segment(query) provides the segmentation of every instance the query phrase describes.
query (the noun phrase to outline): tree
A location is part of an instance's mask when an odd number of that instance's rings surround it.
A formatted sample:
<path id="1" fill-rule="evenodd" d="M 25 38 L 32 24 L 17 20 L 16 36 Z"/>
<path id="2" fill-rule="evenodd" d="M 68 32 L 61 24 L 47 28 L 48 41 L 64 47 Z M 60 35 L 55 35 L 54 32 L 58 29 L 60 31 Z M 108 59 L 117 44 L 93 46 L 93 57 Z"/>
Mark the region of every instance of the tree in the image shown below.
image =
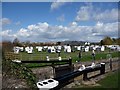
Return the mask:
<path id="1" fill-rule="evenodd" d="M 100 45 L 104 45 L 104 43 L 102 39 L 100 42 Z"/>
<path id="2" fill-rule="evenodd" d="M 26 41 L 26 46 L 30 46 L 31 44 L 29 40 Z"/>
<path id="3" fill-rule="evenodd" d="M 3 41 L 2 44 L 2 50 L 5 51 L 12 51 L 13 49 L 13 43 L 9 41 Z"/>
<path id="4" fill-rule="evenodd" d="M 119 45 L 120 45 L 120 38 L 116 39 L 116 44 Z"/>
<path id="5" fill-rule="evenodd" d="M 13 40 L 13 45 L 15 46 L 19 46 L 20 41 L 18 40 L 20 39 L 16 38 Z"/>
<path id="6" fill-rule="evenodd" d="M 102 39 L 100 43 L 102 44 L 100 45 L 112 45 L 113 44 L 113 40 L 109 37 L 107 35 L 103 40 Z"/>
<path id="7" fill-rule="evenodd" d="M 60 45 L 61 45 L 61 42 L 58 42 L 55 44 Z"/>

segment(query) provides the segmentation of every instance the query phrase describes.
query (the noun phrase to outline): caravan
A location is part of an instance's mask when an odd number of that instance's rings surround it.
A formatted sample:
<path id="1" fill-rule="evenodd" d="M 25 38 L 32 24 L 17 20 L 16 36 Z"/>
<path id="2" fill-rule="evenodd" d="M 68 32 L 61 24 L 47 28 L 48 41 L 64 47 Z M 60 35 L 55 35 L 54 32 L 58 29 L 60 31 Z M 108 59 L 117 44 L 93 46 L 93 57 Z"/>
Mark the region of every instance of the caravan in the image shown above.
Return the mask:
<path id="1" fill-rule="evenodd" d="M 43 48 L 44 47 L 38 46 L 36 46 L 36 50 L 37 48 L 38 52 L 41 52 Z"/>
<path id="2" fill-rule="evenodd" d="M 64 52 L 69 52 L 67 53 L 71 52 L 71 46 L 66 46 L 65 44 L 64 48 Z"/>
<path id="3" fill-rule="evenodd" d="M 89 46 L 86 46 L 85 48 L 85 52 L 88 52 L 89 50 Z"/>
<path id="4" fill-rule="evenodd" d="M 27 47 L 26 46 L 25 51 L 29 54 L 33 53 L 33 47 L 32 46 L 31 47 Z"/>
<path id="5" fill-rule="evenodd" d="M 56 51 L 55 47 L 53 46 L 49 46 L 48 48 L 48 52 L 51 53 L 55 53 Z"/>
<path id="6" fill-rule="evenodd" d="M 14 52 L 14 53 L 18 54 L 20 50 L 20 48 L 19 47 L 15 47 L 13 48 Z"/>

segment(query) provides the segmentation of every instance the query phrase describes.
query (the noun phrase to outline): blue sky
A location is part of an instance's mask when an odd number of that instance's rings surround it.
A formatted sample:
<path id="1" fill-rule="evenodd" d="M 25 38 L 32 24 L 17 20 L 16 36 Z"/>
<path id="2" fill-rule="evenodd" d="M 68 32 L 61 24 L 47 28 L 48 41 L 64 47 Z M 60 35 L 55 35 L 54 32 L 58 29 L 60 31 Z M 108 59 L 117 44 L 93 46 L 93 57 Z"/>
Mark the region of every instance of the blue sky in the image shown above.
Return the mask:
<path id="1" fill-rule="evenodd" d="M 3 2 L 2 5 L 2 30 L 1 34 L 3 38 L 3 40 L 9 39 L 10 40 L 14 40 L 12 39 L 17 38 L 23 41 L 29 40 L 32 41 L 38 41 L 42 42 L 47 41 L 61 41 L 68 40 L 97 41 L 101 40 L 104 36 L 118 37 L 117 35 L 118 13 L 118 3 L 108 2 L 85 3 L 81 2 L 33 2 L 7 2 Z M 112 30 L 111 28 L 112 25 Z"/>

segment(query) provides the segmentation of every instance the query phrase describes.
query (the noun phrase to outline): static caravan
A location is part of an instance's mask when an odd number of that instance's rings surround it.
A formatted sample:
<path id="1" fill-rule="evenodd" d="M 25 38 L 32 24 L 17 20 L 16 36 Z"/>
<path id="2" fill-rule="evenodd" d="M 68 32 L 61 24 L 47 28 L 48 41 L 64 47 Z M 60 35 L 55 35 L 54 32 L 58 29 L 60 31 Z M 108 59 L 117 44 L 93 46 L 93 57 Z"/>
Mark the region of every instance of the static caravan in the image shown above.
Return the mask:
<path id="1" fill-rule="evenodd" d="M 67 51 L 68 53 L 71 52 L 71 47 L 69 46 L 67 46 Z"/>
<path id="2" fill-rule="evenodd" d="M 55 47 L 53 45 L 51 48 L 51 53 L 55 53 L 56 51 Z"/>
<path id="3" fill-rule="evenodd" d="M 68 46 L 64 45 L 64 52 L 67 52 L 67 47 Z"/>
<path id="4" fill-rule="evenodd" d="M 101 51 L 105 51 L 105 46 L 101 46 Z"/>
<path id="5" fill-rule="evenodd" d="M 61 52 L 62 46 L 56 46 L 56 51 L 57 53 Z"/>
<path id="6" fill-rule="evenodd" d="M 41 52 L 43 48 L 44 47 L 38 46 L 36 46 L 36 50 L 37 48 L 38 52 Z"/>
<path id="7" fill-rule="evenodd" d="M 66 46 L 65 44 L 64 48 L 64 52 L 69 52 L 67 53 L 71 52 L 71 46 Z"/>
<path id="8" fill-rule="evenodd" d="M 89 46 L 85 47 L 85 52 L 88 52 L 89 50 Z"/>
<path id="9" fill-rule="evenodd" d="M 25 47 L 25 51 L 28 52 L 29 47 Z"/>
<path id="10" fill-rule="evenodd" d="M 29 49 L 27 53 L 29 54 L 33 53 L 32 50 L 33 49 Z"/>
<path id="11" fill-rule="evenodd" d="M 117 51 L 120 51 L 120 46 L 118 46 L 117 49 Z"/>
<path id="12" fill-rule="evenodd" d="M 55 47 L 53 46 L 49 46 L 48 48 L 48 52 L 51 53 L 55 53 L 56 51 Z"/>
<path id="13" fill-rule="evenodd" d="M 18 54 L 20 49 L 19 47 L 15 47 L 13 48 L 14 52 L 14 53 Z"/>
<path id="14" fill-rule="evenodd" d="M 33 47 L 27 47 L 26 46 L 25 51 L 29 54 L 33 53 Z"/>
<path id="15" fill-rule="evenodd" d="M 57 46 L 57 49 L 61 50 L 62 48 L 62 46 Z"/>
<path id="16" fill-rule="evenodd" d="M 24 47 L 20 47 L 20 51 L 24 51 Z"/>
<path id="17" fill-rule="evenodd" d="M 77 50 L 80 51 L 81 50 L 81 46 L 77 46 Z"/>

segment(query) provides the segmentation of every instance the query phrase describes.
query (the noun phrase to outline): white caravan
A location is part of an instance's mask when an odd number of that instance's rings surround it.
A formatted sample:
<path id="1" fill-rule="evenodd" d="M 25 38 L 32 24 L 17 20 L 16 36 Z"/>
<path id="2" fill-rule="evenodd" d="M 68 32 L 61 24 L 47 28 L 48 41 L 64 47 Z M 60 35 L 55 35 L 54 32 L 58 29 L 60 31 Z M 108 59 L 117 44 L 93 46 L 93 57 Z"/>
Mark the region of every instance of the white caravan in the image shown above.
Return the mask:
<path id="1" fill-rule="evenodd" d="M 38 52 L 41 52 L 43 48 L 44 47 L 38 46 L 36 46 L 36 50 L 37 48 Z"/>
<path id="2" fill-rule="evenodd" d="M 18 54 L 20 49 L 19 47 L 15 47 L 13 48 L 14 52 L 14 53 Z"/>
<path id="3" fill-rule="evenodd" d="M 33 47 L 27 47 L 26 46 L 25 51 L 29 54 L 33 53 Z"/>
<path id="4" fill-rule="evenodd" d="M 89 50 L 89 46 L 86 46 L 85 48 L 85 52 L 88 52 Z"/>
<path id="5" fill-rule="evenodd" d="M 105 46 L 101 46 L 101 51 L 105 51 Z"/>

